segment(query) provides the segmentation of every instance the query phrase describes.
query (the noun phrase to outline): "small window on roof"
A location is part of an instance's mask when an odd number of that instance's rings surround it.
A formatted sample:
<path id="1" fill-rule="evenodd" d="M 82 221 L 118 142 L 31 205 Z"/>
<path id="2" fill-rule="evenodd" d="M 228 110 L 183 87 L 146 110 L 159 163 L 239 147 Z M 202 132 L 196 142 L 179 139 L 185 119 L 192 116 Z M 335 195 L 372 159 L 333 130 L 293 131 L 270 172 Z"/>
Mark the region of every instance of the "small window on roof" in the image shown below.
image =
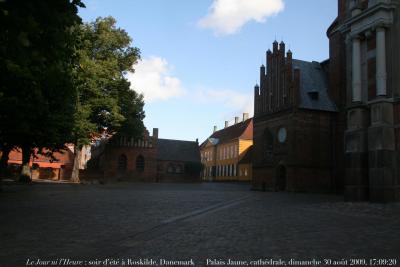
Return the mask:
<path id="1" fill-rule="evenodd" d="M 308 92 L 308 93 L 311 98 L 311 99 L 316 100 L 318 100 L 319 96 L 319 92 L 317 91 L 312 91 Z"/>

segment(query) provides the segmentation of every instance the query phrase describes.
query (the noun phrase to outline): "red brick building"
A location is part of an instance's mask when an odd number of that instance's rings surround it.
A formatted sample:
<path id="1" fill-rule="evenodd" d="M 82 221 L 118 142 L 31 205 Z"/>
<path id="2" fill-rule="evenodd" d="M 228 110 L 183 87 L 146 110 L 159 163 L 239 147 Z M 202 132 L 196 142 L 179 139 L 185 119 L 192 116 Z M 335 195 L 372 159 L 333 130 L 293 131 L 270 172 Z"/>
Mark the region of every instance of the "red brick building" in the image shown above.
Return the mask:
<path id="1" fill-rule="evenodd" d="M 32 179 L 68 180 L 71 176 L 73 165 L 74 159 L 73 146 L 66 146 L 68 147 L 60 152 L 55 152 L 52 158 L 37 153 L 37 150 L 34 157 L 32 156 L 29 164 L 31 168 L 32 172 Z M 20 150 L 14 149 L 9 153 L 9 157 L 8 164 L 10 169 L 13 170 L 16 174 L 19 173 L 20 167 L 22 164 L 22 154 Z"/>
<path id="2" fill-rule="evenodd" d="M 187 141 L 164 139 L 158 139 L 158 129 L 153 129 L 153 137 L 146 131 L 141 139 L 128 138 L 124 136 L 117 136 L 100 140 L 94 144 L 83 149 L 80 165 L 80 176 L 82 180 L 86 180 L 97 179 L 105 181 L 132 181 L 155 182 L 189 182 L 200 181 L 200 171 L 201 167 L 200 158 L 199 145 L 197 141 Z M 74 153 L 73 145 L 68 145 L 65 151 L 53 153 L 53 158 L 35 153 L 37 155 L 31 159 L 30 164 L 32 171 L 32 179 L 69 180 L 71 176 L 74 160 Z M 17 174 L 22 163 L 22 153 L 17 150 L 10 151 L 8 164 Z M 89 166 L 86 165 L 89 159 L 91 159 Z"/>
<path id="3" fill-rule="evenodd" d="M 267 66 L 260 66 L 260 86 L 256 85 L 254 93 L 254 133 L 253 156 L 253 188 L 261 190 L 284 190 L 291 191 L 324 192 L 332 191 L 341 186 L 341 180 L 334 176 L 332 169 L 337 168 L 335 158 L 336 154 L 333 135 L 333 131 L 338 110 L 336 105 L 329 94 L 328 72 L 329 62 L 308 62 L 292 58 L 292 51 L 286 51 L 284 42 L 279 43 L 275 41 L 273 45 L 273 51 L 268 50 L 266 54 Z"/>
<path id="4" fill-rule="evenodd" d="M 284 43 L 273 42 L 273 51 L 267 51 L 267 68 L 261 65 L 260 86 L 255 86 L 253 168 L 253 188 L 258 189 L 285 190 L 292 191 L 343 192 L 347 200 L 400 201 L 400 49 L 400 0 L 338 0 L 338 15 L 327 31 L 330 45 L 329 59 L 323 62 L 307 62 L 293 59 L 291 51 L 286 52 Z"/>
<path id="5" fill-rule="evenodd" d="M 124 136 L 112 137 L 105 146 L 104 150 L 97 156 L 98 168 L 97 177 L 100 173 L 101 178 L 108 180 L 131 181 L 156 182 L 186 182 L 199 181 L 200 177 L 200 172 L 194 170 L 201 167 L 198 141 L 187 141 L 164 139 L 158 139 L 158 129 L 154 128 L 152 137 L 146 130 L 143 138 L 139 139 L 128 138 Z M 85 176 L 90 176 L 90 174 L 85 174 Z"/>

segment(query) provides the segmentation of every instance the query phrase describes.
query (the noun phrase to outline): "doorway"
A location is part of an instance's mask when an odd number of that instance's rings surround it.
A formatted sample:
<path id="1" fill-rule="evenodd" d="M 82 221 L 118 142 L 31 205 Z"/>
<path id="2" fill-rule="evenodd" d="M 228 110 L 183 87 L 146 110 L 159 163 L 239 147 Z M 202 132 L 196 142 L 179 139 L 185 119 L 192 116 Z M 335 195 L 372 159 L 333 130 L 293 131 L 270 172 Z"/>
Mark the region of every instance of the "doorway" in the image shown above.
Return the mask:
<path id="1" fill-rule="evenodd" d="M 276 185 L 277 191 L 286 191 L 287 181 L 287 174 L 285 166 L 281 166 L 283 165 L 279 166 L 278 165 L 277 172 L 277 176 Z"/>

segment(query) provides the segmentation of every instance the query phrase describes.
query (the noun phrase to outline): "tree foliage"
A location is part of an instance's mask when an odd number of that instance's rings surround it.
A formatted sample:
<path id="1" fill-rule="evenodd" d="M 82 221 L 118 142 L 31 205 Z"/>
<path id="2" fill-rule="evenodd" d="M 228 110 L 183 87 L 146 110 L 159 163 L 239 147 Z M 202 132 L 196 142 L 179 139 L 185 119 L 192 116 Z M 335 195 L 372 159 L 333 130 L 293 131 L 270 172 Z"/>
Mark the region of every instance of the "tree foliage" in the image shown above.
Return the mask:
<path id="1" fill-rule="evenodd" d="M 80 62 L 75 78 L 78 94 L 77 106 L 75 114 L 74 135 L 77 156 L 82 146 L 89 144 L 93 137 L 101 134 L 105 131 L 110 134 L 122 134 L 136 137 L 143 132 L 144 104 L 142 96 L 130 89 L 130 84 L 125 76 L 128 71 L 134 71 L 133 66 L 140 57 L 139 49 L 131 46 L 132 40 L 124 30 L 116 27 L 116 20 L 110 16 L 105 18 L 98 18 L 93 22 L 82 25 L 77 34 L 80 38 L 80 47 L 78 51 Z M 73 179 L 78 180 L 78 171 L 74 163 Z"/>
<path id="2" fill-rule="evenodd" d="M 127 130 L 127 134 L 130 131 L 134 134 L 143 127 L 142 121 L 144 117 L 143 106 L 143 98 L 134 91 L 130 89 L 130 84 L 124 76 L 129 71 L 134 71 L 133 66 L 140 57 L 140 53 L 139 49 L 131 46 L 131 38 L 123 29 L 117 28 L 115 19 L 111 17 L 105 18 L 97 18 L 94 22 L 85 24 L 80 27 L 78 35 L 80 36 L 81 44 L 78 54 L 80 59 L 80 64 L 75 76 L 78 90 L 78 97 L 77 108 L 75 116 L 75 125 L 74 132 L 76 139 L 78 145 L 88 144 L 92 136 L 97 133 L 101 133 L 105 128 L 110 133 Z"/>
<path id="3" fill-rule="evenodd" d="M 24 164 L 29 160 L 34 147 L 39 148 L 47 148 L 51 151 L 63 148 L 73 125 L 73 117 L 77 94 L 72 82 L 73 69 L 77 62 L 77 58 L 75 53 L 76 37 L 72 29 L 82 22 L 77 14 L 77 7 L 84 5 L 78 0 L 40 0 L 6 0 L 0 2 L 0 135 L 0 149 L 7 149 L 17 147 L 22 148 Z"/>
<path id="4" fill-rule="evenodd" d="M 6 156 L 11 149 L 18 147 L 22 149 L 24 166 L 28 164 L 35 148 L 48 154 L 61 149 L 69 142 L 73 142 L 78 153 L 82 146 L 90 143 L 94 136 L 101 134 L 105 131 L 112 134 L 118 133 L 135 137 L 143 133 L 143 97 L 130 89 L 130 84 L 125 77 L 126 73 L 133 70 L 133 66 L 140 57 L 139 49 L 130 45 L 132 40 L 124 30 L 116 27 L 116 21 L 112 17 L 100 18 L 91 23 L 82 24 L 77 8 L 83 5 L 80 0 L 2 0 L 0 5 L 0 149 L 3 153 L 0 169 L 7 161 Z M 76 158 L 79 162 L 79 152 Z"/>

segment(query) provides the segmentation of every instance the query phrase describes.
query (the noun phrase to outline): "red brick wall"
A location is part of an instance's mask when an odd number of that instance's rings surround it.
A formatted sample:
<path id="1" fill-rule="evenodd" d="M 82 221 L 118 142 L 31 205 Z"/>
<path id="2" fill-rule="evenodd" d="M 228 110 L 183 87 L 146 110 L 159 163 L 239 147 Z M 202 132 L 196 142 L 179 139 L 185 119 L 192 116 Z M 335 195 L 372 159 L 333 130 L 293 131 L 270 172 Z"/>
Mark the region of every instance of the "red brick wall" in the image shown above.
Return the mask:
<path id="1" fill-rule="evenodd" d="M 60 168 L 60 166 L 64 165 L 69 168 L 71 168 L 73 164 L 74 158 L 74 154 L 69 150 L 65 150 L 62 152 L 56 152 L 52 155 L 57 159 L 53 161 L 51 158 L 36 153 L 36 157 L 32 159 L 31 158 L 30 164 L 32 167 L 32 164 L 37 164 L 40 166 L 38 167 Z M 13 163 L 16 164 L 22 164 L 22 151 L 20 150 L 15 149 L 10 152 L 9 157 L 9 164 Z"/>
<path id="2" fill-rule="evenodd" d="M 185 162 L 181 161 L 163 161 L 159 160 L 158 162 L 157 160 L 157 181 L 162 182 L 189 182 L 200 181 L 200 174 L 197 175 L 189 174 L 185 168 Z M 181 169 L 181 173 L 172 173 L 168 171 L 168 169 L 169 165 L 174 166 L 179 166 Z"/>
<path id="3" fill-rule="evenodd" d="M 262 189 L 263 182 L 267 189 L 275 189 L 278 173 L 278 167 L 283 166 L 286 170 L 286 189 L 289 191 L 297 191 L 320 192 L 334 191 L 333 184 L 333 157 L 332 148 L 334 145 L 332 131 L 332 121 L 333 113 L 314 111 L 301 110 L 294 112 L 279 115 L 263 120 L 255 120 L 254 136 L 253 175 L 253 187 L 256 189 Z M 263 150 L 264 135 L 263 134 L 267 127 L 274 137 L 273 150 L 273 155 L 268 159 Z M 277 133 L 280 127 L 285 127 L 287 130 L 287 141 L 281 145 L 277 139 Z"/>
<path id="4" fill-rule="evenodd" d="M 107 180 L 112 180 L 117 179 L 121 180 L 140 181 L 155 182 L 156 180 L 157 169 L 156 154 L 156 148 L 119 147 L 109 145 L 105 150 L 103 164 L 102 168 L 104 171 L 104 178 Z M 118 170 L 118 159 L 123 153 L 127 158 L 127 169 L 124 171 Z M 136 158 L 141 155 L 144 157 L 145 163 L 144 170 L 139 172 L 136 168 Z"/>
<path id="5" fill-rule="evenodd" d="M 62 180 L 66 180 L 70 179 L 73 167 L 74 155 L 71 151 L 67 149 L 62 152 L 55 152 L 53 155 L 56 160 L 54 160 L 51 158 L 43 155 L 37 154 L 37 150 L 35 150 L 37 156 L 31 158 L 30 165 L 32 168 L 32 179 L 39 179 Z M 22 163 L 22 152 L 16 149 L 10 152 L 8 164 L 21 165 Z"/>

